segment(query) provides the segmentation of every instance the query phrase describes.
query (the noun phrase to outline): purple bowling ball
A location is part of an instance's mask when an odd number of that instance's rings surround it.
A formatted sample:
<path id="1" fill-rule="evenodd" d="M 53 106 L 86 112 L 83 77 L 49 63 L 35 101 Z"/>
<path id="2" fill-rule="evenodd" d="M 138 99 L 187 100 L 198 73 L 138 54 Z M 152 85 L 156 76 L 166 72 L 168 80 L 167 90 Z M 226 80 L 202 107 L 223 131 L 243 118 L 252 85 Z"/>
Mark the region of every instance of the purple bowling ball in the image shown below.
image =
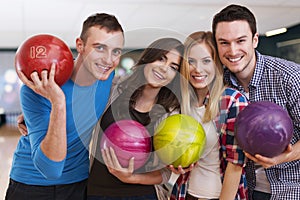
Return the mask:
<path id="1" fill-rule="evenodd" d="M 148 159 L 150 155 L 151 149 L 151 137 L 149 133 L 145 127 L 137 121 L 131 120 L 120 120 L 110 125 L 105 131 L 101 139 L 100 144 L 100 148 L 107 148 L 111 147 L 113 148 L 120 163 L 124 167 L 128 167 L 129 160 L 134 156 L 134 170 L 138 169 L 144 165 Z"/>
<path id="2" fill-rule="evenodd" d="M 280 106 L 272 102 L 266 101 L 261 101 L 257 102 L 254 102 L 250 104 L 239 113 L 236 119 L 235 126 L 235 130 L 236 138 L 240 147 L 245 151 L 251 154 L 251 155 L 260 154 L 267 157 L 273 157 L 278 155 L 284 151 L 287 147 L 290 142 L 293 135 L 293 125 L 292 121 L 287 112 Z"/>

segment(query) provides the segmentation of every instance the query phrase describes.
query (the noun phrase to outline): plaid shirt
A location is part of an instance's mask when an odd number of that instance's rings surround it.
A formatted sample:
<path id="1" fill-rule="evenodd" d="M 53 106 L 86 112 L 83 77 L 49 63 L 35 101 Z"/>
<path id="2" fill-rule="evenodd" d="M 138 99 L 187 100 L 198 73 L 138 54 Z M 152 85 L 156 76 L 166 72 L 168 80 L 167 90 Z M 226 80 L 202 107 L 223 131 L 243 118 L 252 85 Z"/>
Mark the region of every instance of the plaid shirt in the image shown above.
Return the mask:
<path id="1" fill-rule="evenodd" d="M 269 56 L 262 55 L 256 50 L 256 57 L 257 61 L 254 73 L 249 85 L 249 94 L 250 102 L 262 101 L 265 100 L 274 102 L 286 109 L 293 121 L 294 129 L 293 137 L 291 143 L 294 144 L 299 141 L 300 137 L 300 65 L 286 60 Z M 270 183 L 272 196 L 271 199 L 276 200 L 280 199 L 287 200 L 300 199 L 300 160 L 284 163 L 272 167 L 264 170 Z M 252 192 L 255 187 L 255 169 L 253 161 L 249 161 L 246 166 L 247 176 L 247 181 L 249 189 L 249 197 L 251 197 Z M 238 84 L 235 76 L 227 69 L 225 69 L 225 81 L 242 92 L 245 92 L 242 86 Z"/>
<path id="2" fill-rule="evenodd" d="M 231 88 L 227 88 L 221 98 L 220 105 L 220 113 L 214 121 L 217 129 L 220 134 L 219 140 L 220 146 L 220 160 L 221 180 L 223 181 L 228 161 L 229 162 L 242 166 L 245 166 L 246 157 L 245 156 L 242 149 L 237 145 L 237 142 L 234 136 L 234 126 L 235 120 L 239 112 L 245 108 L 248 104 L 246 97 L 242 95 L 239 91 Z M 179 176 L 179 177 L 172 191 L 171 200 L 181 200 L 185 199 L 186 192 L 187 188 L 187 182 L 189 177 L 189 173 Z M 245 174 L 245 170 L 243 169 L 236 197 L 235 200 L 247 200 L 247 187 Z M 206 104 L 210 96 L 208 94 L 205 100 Z"/>
<path id="3" fill-rule="evenodd" d="M 239 165 L 244 167 L 246 162 L 246 158 L 244 154 L 242 149 L 238 146 L 234 134 L 234 126 L 236 118 L 240 111 L 244 109 L 248 104 L 246 97 L 236 90 L 228 87 L 225 91 L 225 95 L 222 96 L 220 108 L 220 115 L 215 119 L 215 123 L 218 131 L 220 134 L 220 160 L 221 180 L 223 181 L 226 169 L 228 162 Z M 248 199 L 245 171 L 243 167 L 241 178 L 235 200 L 244 200 Z"/>
<path id="4" fill-rule="evenodd" d="M 185 200 L 185 198 L 187 190 L 187 183 L 190 176 L 190 172 L 186 172 L 188 173 L 182 174 L 180 175 L 177 180 L 173 187 L 170 198 L 170 200 Z"/>

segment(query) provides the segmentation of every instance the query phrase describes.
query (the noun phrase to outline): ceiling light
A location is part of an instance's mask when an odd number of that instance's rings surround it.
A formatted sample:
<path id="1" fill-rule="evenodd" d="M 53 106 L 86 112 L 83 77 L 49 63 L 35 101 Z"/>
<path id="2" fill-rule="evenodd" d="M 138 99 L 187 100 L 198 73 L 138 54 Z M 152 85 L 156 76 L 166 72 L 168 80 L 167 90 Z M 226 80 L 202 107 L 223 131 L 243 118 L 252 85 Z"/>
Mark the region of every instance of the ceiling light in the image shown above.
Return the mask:
<path id="1" fill-rule="evenodd" d="M 277 29 L 270 31 L 268 31 L 264 34 L 268 37 L 279 34 L 286 32 L 288 30 L 285 28 L 279 28 L 281 29 Z"/>

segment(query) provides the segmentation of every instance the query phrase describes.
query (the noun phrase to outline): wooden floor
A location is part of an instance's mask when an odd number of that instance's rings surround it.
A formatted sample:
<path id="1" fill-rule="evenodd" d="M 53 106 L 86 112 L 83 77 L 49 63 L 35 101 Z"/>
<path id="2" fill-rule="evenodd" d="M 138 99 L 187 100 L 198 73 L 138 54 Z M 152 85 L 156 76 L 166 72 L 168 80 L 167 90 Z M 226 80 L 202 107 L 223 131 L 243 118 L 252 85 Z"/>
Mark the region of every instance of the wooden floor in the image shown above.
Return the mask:
<path id="1" fill-rule="evenodd" d="M 8 124 L 0 126 L 0 200 L 4 200 L 5 195 L 6 191 L 8 185 L 10 168 L 11 166 L 13 153 L 16 147 L 19 137 L 21 136 L 16 127 L 12 125 Z"/>

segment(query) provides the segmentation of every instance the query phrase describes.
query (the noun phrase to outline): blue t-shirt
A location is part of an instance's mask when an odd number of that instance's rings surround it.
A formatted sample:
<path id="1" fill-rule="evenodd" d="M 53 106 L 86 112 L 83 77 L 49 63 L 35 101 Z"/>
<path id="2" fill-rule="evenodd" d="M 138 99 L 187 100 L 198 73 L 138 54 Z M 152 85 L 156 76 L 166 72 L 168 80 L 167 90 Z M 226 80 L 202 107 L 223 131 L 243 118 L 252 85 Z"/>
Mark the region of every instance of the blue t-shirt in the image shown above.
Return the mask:
<path id="1" fill-rule="evenodd" d="M 64 92 L 66 97 L 67 124 L 67 155 L 65 159 L 59 162 L 53 161 L 47 158 L 40 149 L 40 145 L 47 132 L 50 117 L 51 105 L 48 100 L 34 92 L 26 86 L 22 86 L 20 95 L 23 112 L 28 132 L 28 136 L 21 136 L 14 154 L 10 176 L 13 180 L 30 185 L 52 185 L 74 183 L 88 178 L 89 164 L 89 154 L 88 150 L 92 131 L 94 126 L 102 114 L 108 101 L 114 73 L 105 81 L 96 81 L 93 85 L 84 87 L 76 85 L 72 80 L 69 80 L 61 87 Z"/>

